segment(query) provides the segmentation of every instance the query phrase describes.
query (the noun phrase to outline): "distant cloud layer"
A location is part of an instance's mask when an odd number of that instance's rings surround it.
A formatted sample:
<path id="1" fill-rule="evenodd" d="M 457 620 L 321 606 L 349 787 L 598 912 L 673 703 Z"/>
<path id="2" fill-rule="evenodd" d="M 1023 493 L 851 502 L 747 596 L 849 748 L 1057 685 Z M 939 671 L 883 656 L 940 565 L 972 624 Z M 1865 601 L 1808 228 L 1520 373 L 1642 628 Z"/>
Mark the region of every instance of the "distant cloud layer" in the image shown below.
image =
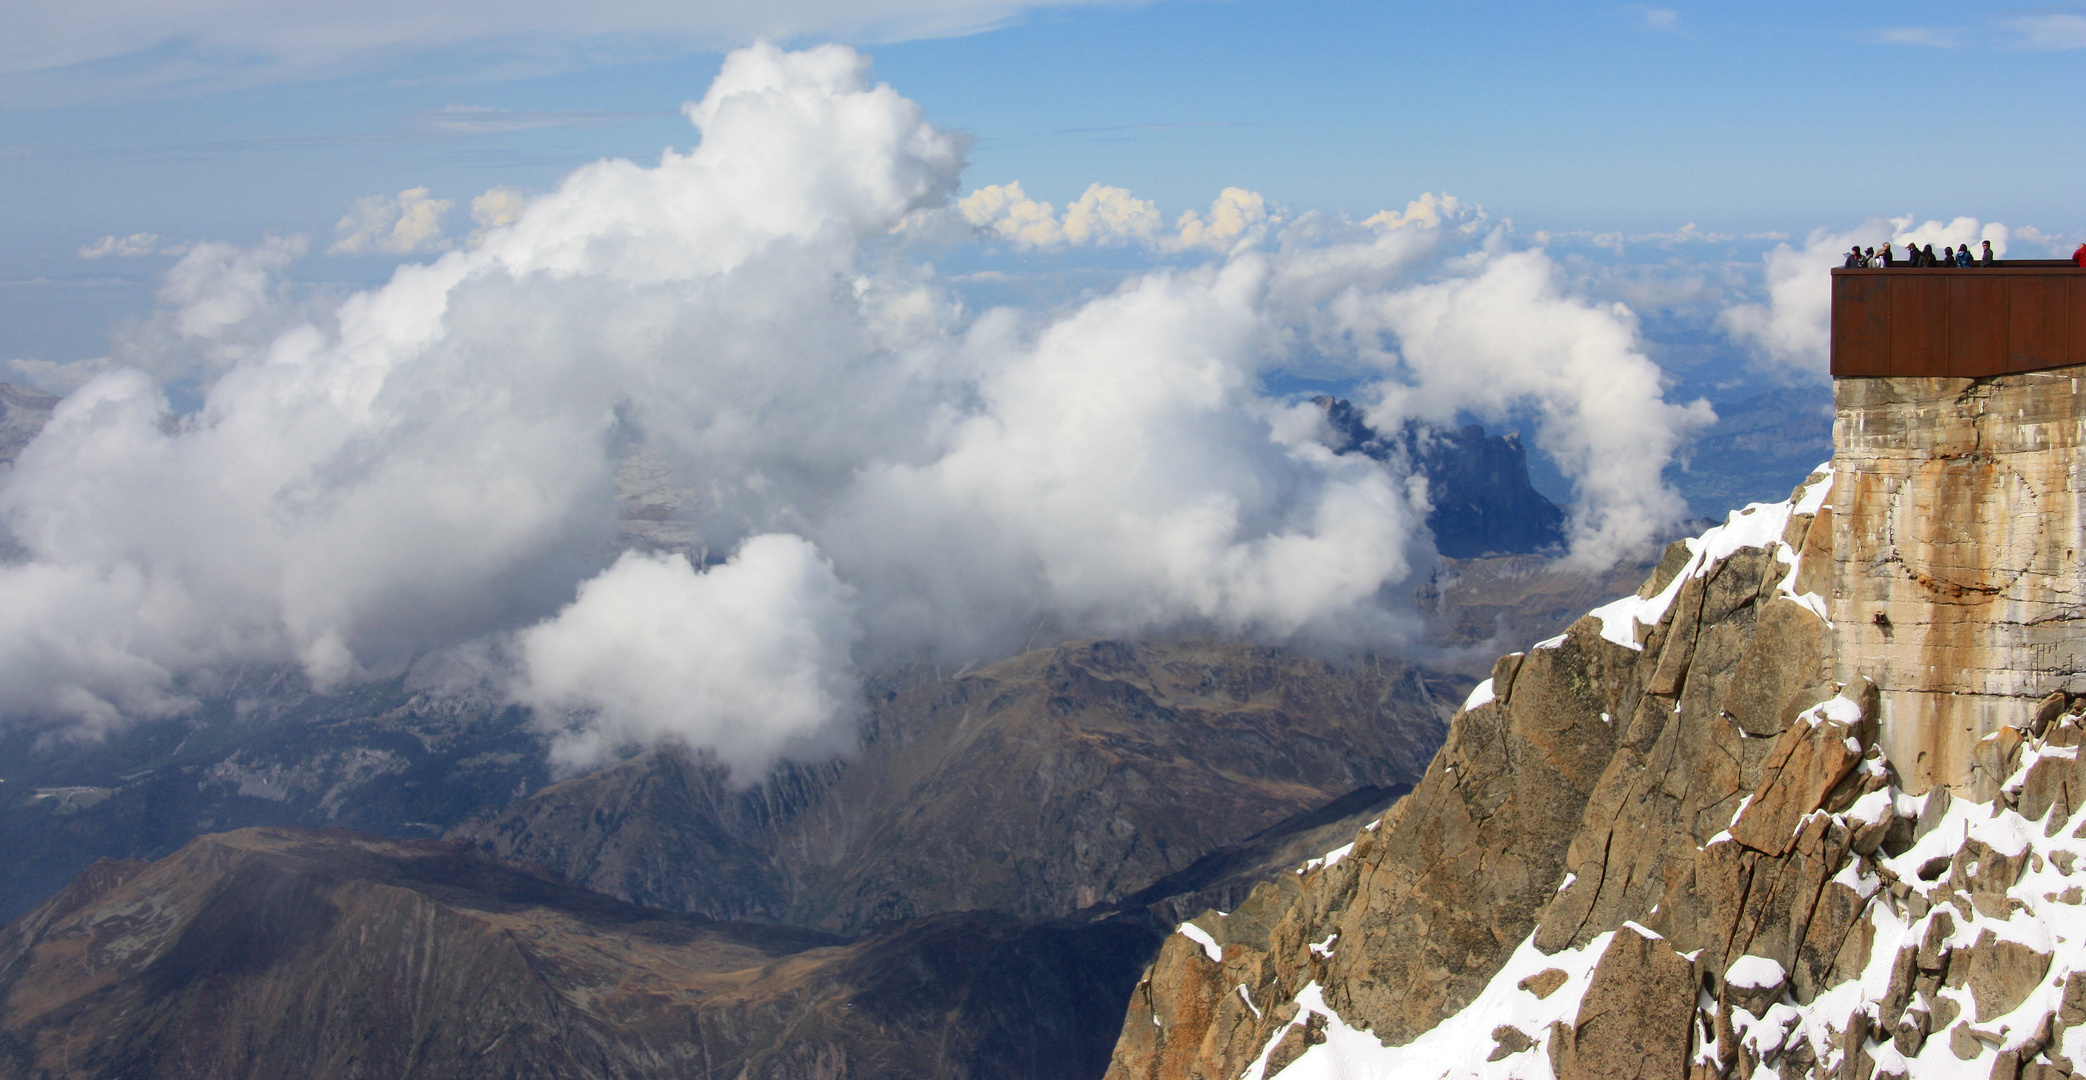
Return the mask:
<path id="1" fill-rule="evenodd" d="M 992 238 L 1008 241 L 1020 249 L 1137 244 L 1160 251 L 1177 252 L 1198 249 L 1219 253 L 1259 240 L 1274 222 L 1261 195 L 1235 187 L 1223 189 L 1206 213 L 1188 210 L 1168 229 L 1155 203 L 1139 199 L 1125 189 L 1094 183 L 1059 216 L 1052 204 L 1030 200 L 1017 182 L 980 188 L 957 203 L 965 219 Z"/>
<path id="2" fill-rule="evenodd" d="M 496 188 L 472 201 L 473 237 L 363 293 L 298 297 L 282 285 L 303 241 L 197 245 L 167 275 L 160 312 L 120 338 L 114 366 L 69 395 L 0 491 L 0 520 L 27 557 L 0 567 L 0 718 L 89 732 L 193 707 L 241 663 L 296 664 L 321 688 L 404 671 L 465 670 L 535 711 L 562 764 L 577 768 L 664 738 L 712 749 L 741 775 L 847 745 L 860 668 L 928 655 L 958 662 L 1006 654 L 1038 632 L 1132 634 L 1188 625 L 1262 637 L 1394 646 L 1410 628 L 1407 580 L 1428 556 L 1426 484 L 1403 468 L 1329 450 L 1316 406 L 1266 394 L 1260 377 L 1303 354 L 1359 377 L 1358 402 L 1379 425 L 1525 416 L 1577 489 L 1572 553 L 1593 564 L 1641 547 L 1682 510 L 1659 473 L 1708 408 L 1666 401 L 1630 308 L 1580 297 L 1547 254 L 1517 248 L 1473 206 L 1434 194 L 1363 221 L 1279 214 L 1243 188 L 1171 219 L 1123 189 L 1096 185 L 1062 212 L 1006 184 L 956 200 L 966 142 L 933 126 L 847 47 L 733 52 L 706 96 L 686 109 L 701 142 L 652 166 L 602 160 L 534 199 Z M 1014 245 L 1138 244 L 1172 261 L 1058 308 L 972 310 L 906 243 L 978 233 Z M 676 521 L 703 539 L 694 553 L 615 554 L 614 470 L 639 445 L 692 493 Z M 442 243 L 441 201 L 418 187 L 358 204 L 334 239 L 337 251 L 423 250 Z M 200 386 L 201 407 L 175 417 L 167 386 Z"/>

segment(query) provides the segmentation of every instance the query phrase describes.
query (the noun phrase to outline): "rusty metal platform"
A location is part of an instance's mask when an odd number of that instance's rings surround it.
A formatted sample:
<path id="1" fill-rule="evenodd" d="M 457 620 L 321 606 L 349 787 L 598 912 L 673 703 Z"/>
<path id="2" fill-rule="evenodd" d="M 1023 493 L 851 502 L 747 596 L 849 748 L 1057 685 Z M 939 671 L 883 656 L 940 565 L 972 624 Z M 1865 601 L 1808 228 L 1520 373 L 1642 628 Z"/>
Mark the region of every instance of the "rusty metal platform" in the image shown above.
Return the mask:
<path id="1" fill-rule="evenodd" d="M 1989 268 L 1945 268 L 1833 269 L 1830 371 L 1834 379 L 1890 376 L 1979 377 L 2086 364 L 2086 270 L 2065 261 L 2004 262 Z"/>

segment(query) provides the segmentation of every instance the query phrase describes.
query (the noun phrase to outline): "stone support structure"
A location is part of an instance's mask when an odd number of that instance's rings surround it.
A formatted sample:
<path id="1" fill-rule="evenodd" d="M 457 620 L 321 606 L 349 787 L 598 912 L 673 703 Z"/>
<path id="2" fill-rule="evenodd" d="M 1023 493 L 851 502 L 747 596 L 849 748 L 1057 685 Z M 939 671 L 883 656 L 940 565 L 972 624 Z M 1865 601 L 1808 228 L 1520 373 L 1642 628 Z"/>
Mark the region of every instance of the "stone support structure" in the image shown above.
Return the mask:
<path id="1" fill-rule="evenodd" d="M 1910 792 L 1971 784 L 1977 742 L 2004 724 L 2023 725 L 2039 699 L 2053 691 L 2086 692 L 2086 522 L 2081 513 L 2086 484 L 2079 453 L 2086 436 L 2086 365 L 1976 379 L 1915 377 L 1836 379 L 1836 479 L 1831 503 L 1834 567 L 1829 603 L 1836 644 L 1836 679 L 1853 685 L 1866 676 L 1881 691 L 1880 743 Z"/>

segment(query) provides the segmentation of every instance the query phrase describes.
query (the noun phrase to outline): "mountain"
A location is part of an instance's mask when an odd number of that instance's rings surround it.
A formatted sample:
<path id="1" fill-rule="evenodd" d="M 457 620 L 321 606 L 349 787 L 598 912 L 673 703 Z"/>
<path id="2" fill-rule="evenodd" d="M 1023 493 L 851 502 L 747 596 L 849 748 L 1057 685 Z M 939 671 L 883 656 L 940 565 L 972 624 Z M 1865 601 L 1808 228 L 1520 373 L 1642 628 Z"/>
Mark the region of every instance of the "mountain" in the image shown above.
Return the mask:
<path id="1" fill-rule="evenodd" d="M 1478 424 L 1454 430 L 1411 423 L 1397 433 L 1381 433 L 1370 427 L 1350 401 L 1321 396 L 1314 401 L 1324 410 L 1335 452 L 1360 454 L 1382 462 L 1403 461 L 1427 479 L 1430 508 L 1427 521 L 1440 554 L 1454 559 L 1551 551 L 1563 545 L 1563 511 L 1533 488 L 1528 475 L 1526 453 L 1516 433 L 1489 437 Z"/>
<path id="2" fill-rule="evenodd" d="M 153 859 L 169 854 L 199 834 L 260 825 L 349 828 L 402 837 L 432 837 L 486 809 L 503 806 L 550 781 L 545 751 L 523 714 L 492 701 L 469 702 L 417 694 L 397 679 L 321 696 L 294 673 L 270 670 L 231 672 L 223 692 L 191 716 L 135 723 L 96 742 L 45 739 L 34 726 L 19 726 L 0 736 L 0 852 L 10 872 L 0 875 L 0 918 L 11 918 L 47 898 L 97 859 Z"/>
<path id="3" fill-rule="evenodd" d="M 550 788 L 452 832 L 504 857 L 552 867 L 570 880 L 632 902 L 717 916 L 766 919 L 847 932 L 939 911 L 989 909 L 1040 919 L 1116 902 L 1214 851 L 1358 791 L 1416 780 L 1440 738 L 1442 717 L 1469 681 L 1382 659 L 1342 665 L 1264 646 L 1222 641 L 1089 642 L 1053 646 L 955 676 L 884 688 L 874 694 L 858 756 L 821 766 L 793 766 L 750 788 L 734 790 L 718 766 L 670 746 Z"/>
<path id="4" fill-rule="evenodd" d="M 1782 503 L 1757 505 L 1672 548 L 1636 594 L 1596 608 L 1560 637 L 1502 658 L 1453 719 L 1445 744 L 1412 794 L 1317 859 L 1177 928 L 1132 998 L 1109 1078 L 1409 1075 L 1453 1077 L 2069 1077 L 2086 1062 L 2086 955 L 2077 939 L 2086 893 L 2075 877 L 2086 850 L 2086 631 L 2080 428 L 2073 369 L 1976 379 L 1856 379 L 1837 385 L 1835 462 Z"/>
<path id="5" fill-rule="evenodd" d="M 12 924 L 0 961 L 0 1076 L 40 1074 L 85 1042 L 100 1047 L 82 1075 L 444 1075 L 871 1077 L 1094 1077 L 1105 1067 L 1131 989 L 1175 920 L 1210 903 L 1229 903 L 1387 808 L 1418 774 L 1440 736 L 1442 715 L 1471 682 L 1389 662 L 1339 663 L 1232 641 L 1062 644 L 944 679 L 922 670 L 878 686 L 862 752 L 846 761 L 788 767 L 757 784 L 736 786 L 701 757 L 664 748 L 556 785 L 527 784 L 542 751 L 510 711 L 444 713 L 396 686 L 366 688 L 360 701 L 314 696 L 267 718 L 232 717 L 102 749 L 142 768 L 101 785 L 48 786 L 9 808 L 41 875 L 95 847 L 179 845 L 159 862 L 104 860 Z M 448 842 L 274 828 L 192 837 L 198 825 L 244 818 L 427 823 L 483 806 Z M 101 960 L 88 943 L 148 910 L 168 915 L 116 942 Z M 485 1047 L 506 1032 L 517 1057 Z M 421 956 L 402 985 L 398 957 Z M 785 919 L 843 931 L 790 930 Z"/>
<path id="6" fill-rule="evenodd" d="M 104 862 L 0 934 L 0 1076 L 90 1076 L 563 1078 L 1068 1077 L 1092 1075 L 1100 1066 L 1152 931 L 1123 920 L 1040 926 L 993 914 L 948 914 L 852 942 L 798 929 L 710 920 L 629 906 L 450 842 L 386 840 L 341 832 L 255 829 L 197 839 L 160 863 Z"/>

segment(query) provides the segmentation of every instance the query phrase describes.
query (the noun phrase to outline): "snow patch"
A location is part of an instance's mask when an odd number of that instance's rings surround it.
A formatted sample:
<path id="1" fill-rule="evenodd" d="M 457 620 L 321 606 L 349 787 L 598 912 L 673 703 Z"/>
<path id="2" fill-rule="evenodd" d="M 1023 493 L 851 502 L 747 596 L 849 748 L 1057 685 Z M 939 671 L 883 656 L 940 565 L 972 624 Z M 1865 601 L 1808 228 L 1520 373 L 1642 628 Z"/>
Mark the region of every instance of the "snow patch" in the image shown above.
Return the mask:
<path id="1" fill-rule="evenodd" d="M 1467 712 L 1490 703 L 1494 702 L 1494 679 L 1486 678 L 1475 686 L 1459 711 Z"/>
<path id="2" fill-rule="evenodd" d="M 1588 612 L 1601 623 L 1602 638 L 1635 651 L 1643 650 L 1637 639 L 1639 627 L 1652 628 L 1661 623 L 1687 580 L 1706 574 L 1720 562 L 1746 548 L 1770 548 L 1790 570 L 1778 586 L 1778 595 L 1800 603 L 1822 619 L 1826 618 L 1823 600 L 1815 594 L 1794 592 L 1801 558 L 1783 539 L 1792 515 L 1816 513 L 1823 505 L 1833 483 L 1829 464 L 1820 467 L 1824 477 L 1801 488 L 1795 500 L 1772 504 L 1756 503 L 1730 513 L 1724 525 L 1711 528 L 1698 537 L 1683 540 L 1691 556 L 1674 578 L 1655 596 L 1646 598 L 1630 595 Z"/>
<path id="3" fill-rule="evenodd" d="M 1208 932 L 1190 922 L 1184 922 L 1178 926 L 1176 932 L 1199 944 L 1212 963 L 1222 963 L 1223 949 Z"/>
<path id="4" fill-rule="evenodd" d="M 1780 986 L 1787 980 L 1787 973 L 1780 963 L 1770 958 L 1747 954 L 1741 956 L 1729 966 L 1725 974 L 1725 984 L 1744 989 L 1765 989 Z"/>
<path id="5" fill-rule="evenodd" d="M 1546 955 L 1534 947 L 1532 932 L 1470 1005 L 1405 1046 L 1385 1046 L 1373 1034 L 1350 1027 L 1325 1002 L 1320 986 L 1314 980 L 1294 997 L 1298 1012 L 1289 1026 L 1305 1025 L 1314 1016 L 1324 1016 L 1326 1041 L 1311 1047 L 1280 1072 L 1281 1080 L 1354 1080 L 1381 1077 L 1469 1080 L 1546 1080 L 1552 1075 L 1545 1045 L 1553 1023 L 1573 1024 L 1595 967 L 1615 936 L 1612 932 L 1599 935 L 1582 948 Z M 1516 1029 L 1532 1041 L 1530 1050 L 1487 1061 L 1497 1046 L 1491 1033 L 1502 1026 Z M 1547 997 L 1539 998 L 1517 985 L 1549 968 L 1563 971 L 1566 981 Z M 1275 1031 L 1258 1057 L 1244 1072 L 1241 1080 L 1265 1080 L 1269 1057 L 1288 1027 Z"/>

